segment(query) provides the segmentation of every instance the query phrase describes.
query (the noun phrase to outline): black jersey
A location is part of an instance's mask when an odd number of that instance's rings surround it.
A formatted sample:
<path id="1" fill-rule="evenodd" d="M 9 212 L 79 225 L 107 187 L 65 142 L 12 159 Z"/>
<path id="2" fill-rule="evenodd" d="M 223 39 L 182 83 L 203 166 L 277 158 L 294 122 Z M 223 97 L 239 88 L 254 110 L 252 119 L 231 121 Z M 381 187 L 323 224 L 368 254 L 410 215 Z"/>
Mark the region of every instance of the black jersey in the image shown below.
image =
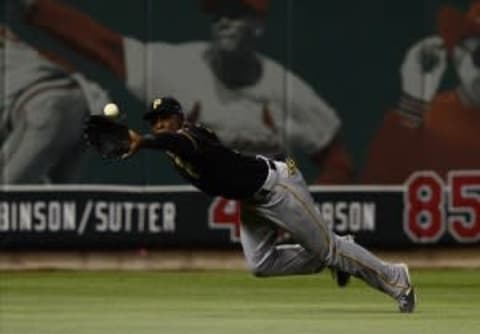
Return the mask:
<path id="1" fill-rule="evenodd" d="M 146 135 L 144 140 L 143 147 L 164 150 L 180 174 L 194 186 L 209 195 L 237 199 L 248 198 L 260 189 L 267 177 L 269 168 L 265 160 L 252 156 L 245 155 L 225 147 L 213 131 L 199 125 L 186 124 L 183 128 L 174 133 L 169 132 L 153 135 Z"/>

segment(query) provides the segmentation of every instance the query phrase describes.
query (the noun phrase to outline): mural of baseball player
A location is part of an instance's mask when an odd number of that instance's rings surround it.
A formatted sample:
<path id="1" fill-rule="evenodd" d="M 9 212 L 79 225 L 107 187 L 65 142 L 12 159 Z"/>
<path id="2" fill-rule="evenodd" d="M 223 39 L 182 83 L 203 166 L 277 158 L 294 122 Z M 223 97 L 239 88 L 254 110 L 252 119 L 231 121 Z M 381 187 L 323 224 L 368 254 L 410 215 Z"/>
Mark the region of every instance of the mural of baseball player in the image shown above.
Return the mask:
<path id="1" fill-rule="evenodd" d="M 383 122 L 371 145 L 367 162 L 362 174 L 362 181 L 366 183 L 389 184 L 401 184 L 416 170 L 432 170 L 444 179 L 450 170 L 470 170 L 480 168 L 480 141 L 478 140 L 480 131 L 480 1 L 474 1 L 466 15 L 452 7 L 442 7 L 438 13 L 438 27 L 439 35 L 431 36 L 419 41 L 408 50 L 401 68 L 401 74 L 403 95 L 397 108 L 387 113 Z M 449 58 L 458 78 L 458 84 L 455 89 L 438 92 Z"/>
<path id="2" fill-rule="evenodd" d="M 28 21 L 60 39 L 73 49 L 104 65 L 125 82 L 129 90 L 141 100 L 148 101 L 160 93 L 165 95 L 182 96 L 189 121 L 202 123 L 215 130 L 226 145 L 241 152 L 274 156 L 289 153 L 290 145 L 308 154 L 318 168 L 317 183 L 344 183 L 351 180 L 352 169 L 350 157 L 340 137 L 341 122 L 335 112 L 306 82 L 271 59 L 255 50 L 258 40 L 263 34 L 265 17 L 268 10 L 268 0 L 230 0 L 226 1 L 202 0 L 202 9 L 213 16 L 211 28 L 211 41 L 196 41 L 174 44 L 159 41 L 143 42 L 131 37 L 121 35 L 108 29 L 81 12 L 57 0 L 29 0 L 30 5 L 27 10 Z"/>
<path id="3" fill-rule="evenodd" d="M 83 120 L 92 112 L 102 109 L 103 105 L 109 100 L 106 92 L 96 84 L 86 79 L 83 75 L 74 72 L 70 65 L 58 56 L 39 52 L 23 41 L 5 25 L 0 25 L 0 65 L 0 89 L 1 95 L 0 116 L 0 169 L 1 173 L 0 184 L 28 184 L 73 182 L 81 170 L 81 163 L 85 157 L 81 145 Z"/>

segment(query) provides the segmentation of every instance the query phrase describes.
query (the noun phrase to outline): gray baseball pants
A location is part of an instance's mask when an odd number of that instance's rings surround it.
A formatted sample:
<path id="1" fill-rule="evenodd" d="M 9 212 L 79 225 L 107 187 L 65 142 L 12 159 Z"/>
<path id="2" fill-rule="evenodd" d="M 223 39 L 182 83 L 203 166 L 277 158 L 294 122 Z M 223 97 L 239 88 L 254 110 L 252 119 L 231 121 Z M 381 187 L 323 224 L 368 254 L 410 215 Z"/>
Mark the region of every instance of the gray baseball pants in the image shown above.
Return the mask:
<path id="1" fill-rule="evenodd" d="M 285 162 L 271 161 L 270 165 L 274 164 L 274 168 L 270 167 L 269 174 L 263 188 L 252 198 L 241 202 L 242 212 L 241 241 L 248 266 L 255 276 L 264 277 L 286 275 L 318 273 L 326 267 L 331 267 L 351 274 L 361 279 L 373 287 L 396 299 L 408 286 L 407 278 L 405 271 L 396 265 L 384 262 L 359 245 L 334 234 L 322 219 L 315 206 L 313 199 L 303 178 L 298 169 L 289 167 Z M 276 241 L 279 227 L 289 232 L 296 243 L 285 245 L 278 245 Z"/>

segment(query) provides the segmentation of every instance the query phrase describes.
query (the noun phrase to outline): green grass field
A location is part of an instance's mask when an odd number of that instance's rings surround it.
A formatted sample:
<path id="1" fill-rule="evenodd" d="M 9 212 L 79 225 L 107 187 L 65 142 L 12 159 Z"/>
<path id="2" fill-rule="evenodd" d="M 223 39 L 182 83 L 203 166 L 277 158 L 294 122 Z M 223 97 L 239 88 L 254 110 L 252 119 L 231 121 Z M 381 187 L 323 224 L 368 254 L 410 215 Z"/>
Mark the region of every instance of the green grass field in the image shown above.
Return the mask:
<path id="1" fill-rule="evenodd" d="M 328 272 L 319 275 L 261 279 L 255 278 L 244 272 L 7 272 L 0 273 L 0 334 L 7 334 L 74 334 L 81 333 L 96 334 L 187 333 L 204 334 L 302 333 L 365 333 L 410 334 L 425 333 L 444 334 L 480 333 L 480 271 L 468 270 L 435 271 L 415 270 L 411 273 L 418 289 L 418 308 L 416 314 L 400 314 L 394 301 L 386 296 L 371 289 L 356 279 L 347 289 L 337 289 Z"/>

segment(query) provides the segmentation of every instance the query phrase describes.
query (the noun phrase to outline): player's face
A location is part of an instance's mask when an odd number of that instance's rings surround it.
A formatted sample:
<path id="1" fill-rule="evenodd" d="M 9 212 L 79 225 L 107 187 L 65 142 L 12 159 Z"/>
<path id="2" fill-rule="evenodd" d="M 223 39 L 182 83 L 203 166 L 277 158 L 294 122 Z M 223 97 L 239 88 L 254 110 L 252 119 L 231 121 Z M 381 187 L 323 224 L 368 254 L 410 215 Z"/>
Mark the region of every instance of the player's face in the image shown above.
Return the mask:
<path id="1" fill-rule="evenodd" d="M 180 129 L 182 125 L 182 121 L 180 119 L 177 115 L 168 115 L 166 116 L 162 116 L 152 119 L 151 123 L 151 129 L 152 133 L 157 134 L 163 133 L 166 132 L 175 132 Z"/>
<path id="2" fill-rule="evenodd" d="M 257 19 L 251 16 L 234 16 L 230 15 L 228 16 L 224 15 L 216 18 L 211 27 L 212 41 L 213 45 L 217 50 L 225 52 L 240 52 L 253 50 L 255 46 L 255 42 L 261 31 L 260 24 Z"/>
<path id="3" fill-rule="evenodd" d="M 454 49 L 454 63 L 461 85 L 461 89 L 471 103 L 476 107 L 480 107 L 480 38 L 476 37 L 477 38 L 467 38 L 458 46 Z"/>

